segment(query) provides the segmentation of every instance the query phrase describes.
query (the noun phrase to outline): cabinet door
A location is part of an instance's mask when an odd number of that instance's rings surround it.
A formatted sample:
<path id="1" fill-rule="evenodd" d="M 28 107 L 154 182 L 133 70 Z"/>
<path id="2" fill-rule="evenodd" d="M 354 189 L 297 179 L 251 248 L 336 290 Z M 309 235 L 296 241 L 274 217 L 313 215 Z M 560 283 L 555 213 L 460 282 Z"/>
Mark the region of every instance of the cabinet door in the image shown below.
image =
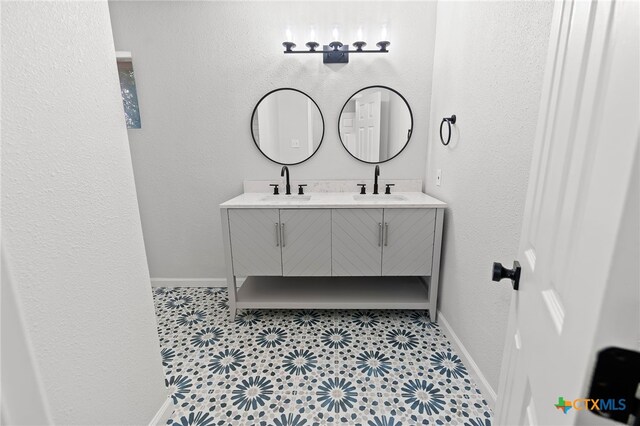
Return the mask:
<path id="1" fill-rule="evenodd" d="M 279 211 L 275 209 L 229 209 L 230 236 L 233 268 L 235 276 L 265 276 L 282 275 L 282 269 L 281 252 L 279 240 Z"/>
<path id="2" fill-rule="evenodd" d="M 381 276 L 381 243 L 382 209 L 333 209 L 332 214 L 332 276 Z"/>
<path id="3" fill-rule="evenodd" d="M 384 209 L 384 240 L 382 260 L 382 275 L 389 276 L 426 276 L 431 274 L 433 249 L 435 229 L 435 217 L 436 209 Z"/>
<path id="4" fill-rule="evenodd" d="M 283 271 L 283 276 L 331 276 L 331 209 L 297 209 L 293 210 L 283 209 L 280 212 L 280 221 L 282 228 L 282 238 L 281 242 Z"/>

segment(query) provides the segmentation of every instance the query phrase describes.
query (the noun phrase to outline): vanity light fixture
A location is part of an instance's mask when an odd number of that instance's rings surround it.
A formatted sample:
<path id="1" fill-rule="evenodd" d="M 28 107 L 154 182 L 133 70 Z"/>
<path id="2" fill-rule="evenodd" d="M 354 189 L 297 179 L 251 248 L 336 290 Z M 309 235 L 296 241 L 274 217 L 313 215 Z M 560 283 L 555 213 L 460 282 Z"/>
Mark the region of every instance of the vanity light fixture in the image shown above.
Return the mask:
<path id="1" fill-rule="evenodd" d="M 305 44 L 308 50 L 295 50 L 296 44 L 291 39 L 291 31 L 287 29 L 287 40 L 281 44 L 285 47 L 284 54 L 298 54 L 319 53 L 323 53 L 323 63 L 349 63 L 349 53 L 389 53 L 388 47 L 391 42 L 384 40 L 386 37 L 386 27 L 383 27 L 382 36 L 383 34 L 383 41 L 379 41 L 376 45 L 379 49 L 363 49 L 368 44 L 362 40 L 362 30 L 359 28 L 358 35 L 359 41 L 352 42 L 352 46 L 356 49 L 350 49 L 348 45 L 344 45 L 341 41 L 337 41 L 338 37 L 337 27 L 333 29 L 333 36 L 334 40 L 327 45 L 323 45 L 321 50 L 317 50 L 320 45 L 315 41 L 310 41 Z M 315 32 L 311 31 L 313 40 Z"/>

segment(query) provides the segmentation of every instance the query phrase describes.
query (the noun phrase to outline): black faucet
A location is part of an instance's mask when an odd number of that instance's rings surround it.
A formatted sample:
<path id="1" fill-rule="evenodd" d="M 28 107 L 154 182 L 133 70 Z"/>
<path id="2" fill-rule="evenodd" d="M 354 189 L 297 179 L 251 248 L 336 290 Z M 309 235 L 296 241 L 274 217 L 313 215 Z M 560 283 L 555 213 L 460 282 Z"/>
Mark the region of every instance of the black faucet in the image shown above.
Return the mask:
<path id="1" fill-rule="evenodd" d="M 281 176 L 285 176 L 285 172 L 286 174 L 286 180 L 285 195 L 291 195 L 290 183 L 289 174 L 289 170 L 287 166 L 283 166 L 281 170 Z"/>
<path id="2" fill-rule="evenodd" d="M 379 194 L 378 189 L 378 178 L 380 174 L 380 170 L 379 165 L 376 165 L 374 175 L 374 181 L 373 190 L 373 194 Z"/>

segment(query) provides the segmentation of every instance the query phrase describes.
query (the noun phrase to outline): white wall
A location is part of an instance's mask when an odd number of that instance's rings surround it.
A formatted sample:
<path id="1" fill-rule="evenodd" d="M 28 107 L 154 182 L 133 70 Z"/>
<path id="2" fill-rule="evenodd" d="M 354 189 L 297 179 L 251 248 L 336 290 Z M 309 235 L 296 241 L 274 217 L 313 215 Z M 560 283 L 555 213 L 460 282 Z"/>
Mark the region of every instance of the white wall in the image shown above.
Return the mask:
<path id="1" fill-rule="evenodd" d="M 42 387 L 41 375 L 34 358 L 32 346 L 25 332 L 25 323 L 15 293 L 15 285 L 12 281 L 6 258 L 6 253 L 3 247 L 2 254 L 1 278 L 2 282 L 2 293 L 0 311 L 0 330 L 2 349 L 0 355 L 1 366 L 0 389 L 5 391 L 0 394 L 0 422 L 4 425 L 39 425 L 48 424 L 52 422 L 49 408 Z"/>
<path id="2" fill-rule="evenodd" d="M 438 6 L 429 143 L 425 181 L 427 192 L 449 203 L 444 227 L 440 296 L 440 309 L 493 388 L 497 389 L 510 300 L 513 291 L 507 282 L 493 283 L 489 277 L 493 260 L 510 266 L 517 253 L 543 77 L 552 11 L 551 2 L 515 2 L 440 2 Z M 456 113 L 458 119 L 450 145 L 446 148 L 441 144 L 438 131 L 442 118 Z M 435 186 L 436 169 L 443 169 L 442 187 Z"/>
<path id="3" fill-rule="evenodd" d="M 3 251 L 10 269 L 15 299 L 24 323 L 24 334 L 30 345 L 53 422 L 60 424 L 147 424 L 166 399 L 154 313 L 120 93 L 107 2 L 2 2 L 2 215 Z M 2 358 L 16 348 L 5 345 L 3 333 Z M 13 421 L 20 422 L 20 413 L 12 412 Z"/>
<path id="4" fill-rule="evenodd" d="M 280 87 L 293 87 L 308 93 L 318 104 L 324 116 L 326 127 L 324 142 L 314 157 L 300 165 L 291 167 L 291 179 L 373 178 L 373 166 L 358 162 L 345 151 L 339 140 L 337 126 L 338 115 L 345 101 L 356 91 L 366 86 L 380 84 L 393 87 L 406 97 L 415 115 L 414 137 L 408 147 L 399 157 L 382 166 L 381 178 L 422 178 L 424 173 L 435 31 L 435 2 L 206 2 L 110 2 L 116 48 L 132 52 L 143 129 L 129 131 L 130 143 L 151 277 L 180 278 L 223 278 L 225 274 L 218 204 L 241 193 L 243 179 L 279 179 L 280 167 L 260 155 L 251 138 L 250 119 L 254 106 L 265 93 Z M 315 25 L 318 42 L 329 42 L 333 23 L 340 24 L 341 40 L 354 41 L 358 27 L 362 25 L 366 41 L 374 48 L 384 21 L 389 22 L 390 53 L 352 55 L 349 64 L 323 65 L 321 55 L 286 55 L 282 54 L 286 27 L 290 26 L 296 42 L 303 49 L 310 25 Z"/>

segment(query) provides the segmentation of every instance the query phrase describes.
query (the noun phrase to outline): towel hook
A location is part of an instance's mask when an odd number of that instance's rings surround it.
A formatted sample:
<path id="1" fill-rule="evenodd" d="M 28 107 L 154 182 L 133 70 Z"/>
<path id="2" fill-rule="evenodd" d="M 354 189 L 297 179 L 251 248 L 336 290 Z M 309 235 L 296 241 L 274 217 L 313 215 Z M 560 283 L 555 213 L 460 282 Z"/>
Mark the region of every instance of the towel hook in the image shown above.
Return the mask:
<path id="1" fill-rule="evenodd" d="M 444 117 L 442 120 L 440 127 L 440 138 L 443 145 L 448 145 L 450 141 L 451 137 L 451 124 L 455 124 L 456 122 L 456 116 L 455 114 L 450 117 Z M 446 121 L 448 128 L 448 135 L 447 140 L 445 143 L 443 136 L 442 131 L 443 133 L 443 126 Z"/>

